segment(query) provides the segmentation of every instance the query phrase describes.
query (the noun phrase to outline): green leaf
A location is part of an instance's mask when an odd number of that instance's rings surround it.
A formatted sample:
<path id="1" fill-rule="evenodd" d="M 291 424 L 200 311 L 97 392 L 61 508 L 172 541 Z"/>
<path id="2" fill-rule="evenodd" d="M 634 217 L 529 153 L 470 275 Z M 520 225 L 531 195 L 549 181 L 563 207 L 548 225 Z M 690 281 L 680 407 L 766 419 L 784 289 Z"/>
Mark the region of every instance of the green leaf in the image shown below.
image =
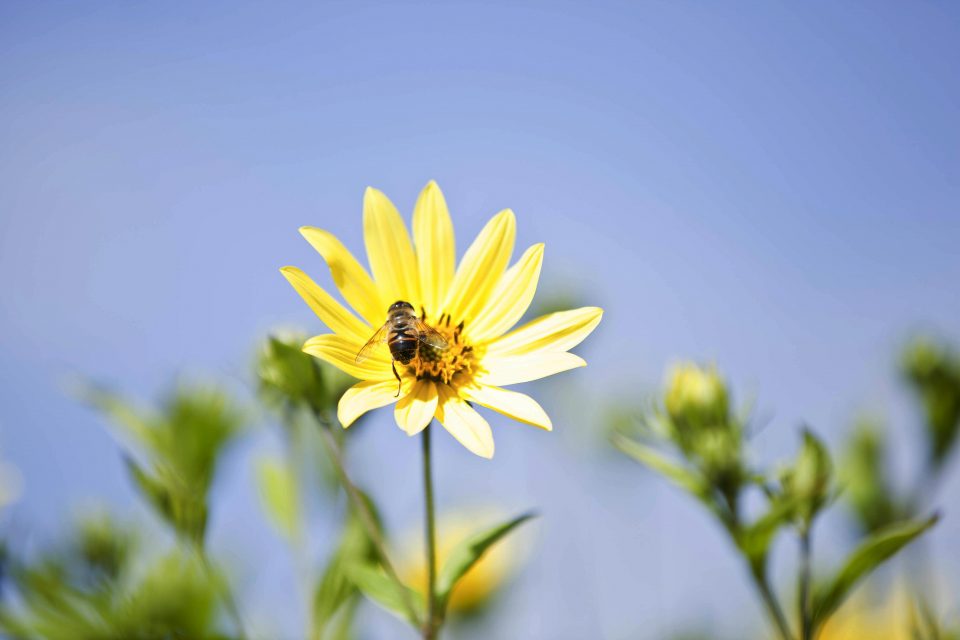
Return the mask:
<path id="1" fill-rule="evenodd" d="M 936 523 L 940 517 L 936 514 L 926 520 L 901 523 L 889 526 L 871 535 L 865 540 L 850 554 L 837 574 L 814 593 L 813 604 L 813 620 L 815 628 L 825 622 L 829 617 L 842 603 L 859 581 Z"/>
<path id="2" fill-rule="evenodd" d="M 195 543 L 202 543 L 205 535 L 207 520 L 207 507 L 204 495 L 193 492 L 168 469 L 158 469 L 154 476 L 148 473 L 127 456 L 125 462 L 136 487 L 142 496 L 158 514 L 165 521 L 180 535 Z"/>
<path id="3" fill-rule="evenodd" d="M 455 585 L 480 559 L 489 548 L 521 524 L 534 517 L 535 513 L 526 513 L 483 532 L 470 537 L 458 544 L 451 552 L 439 573 L 437 581 L 437 596 L 438 608 L 442 615 Z"/>
<path id="4" fill-rule="evenodd" d="M 263 508 L 274 526 L 289 540 L 294 540 L 300 535 L 301 517 L 299 505 L 299 491 L 296 479 L 290 468 L 282 460 L 271 457 L 262 457 L 256 463 L 256 477 Z"/>
<path id="5" fill-rule="evenodd" d="M 121 433 L 134 443 L 150 450 L 153 446 L 153 440 L 152 431 L 155 420 L 147 417 L 130 403 L 115 393 L 102 386 L 86 381 L 82 381 L 77 384 L 77 394 L 86 402 L 99 411 L 121 429 Z"/>
<path id="6" fill-rule="evenodd" d="M 736 541 L 739 548 L 746 554 L 752 565 L 759 567 L 764 564 L 770 545 L 781 527 L 789 525 L 792 521 L 800 503 L 800 499 L 785 497 L 779 497 L 774 499 L 766 513 L 750 525 L 746 526 L 738 533 Z"/>
<path id="7" fill-rule="evenodd" d="M 369 538 L 367 532 L 355 510 L 350 508 L 338 546 L 330 558 L 314 593 L 313 616 L 312 622 L 313 638 L 325 638 L 329 640 L 349 637 L 359 594 L 357 588 L 347 574 L 347 567 L 375 562 L 377 558 L 376 550 Z M 370 497 L 361 492 L 378 529 L 382 531 L 376 507 Z"/>
<path id="8" fill-rule="evenodd" d="M 346 573 L 357 588 L 368 598 L 387 610 L 408 621 L 414 628 L 418 628 L 420 624 L 419 618 L 423 618 L 424 604 L 423 597 L 417 592 L 408 587 L 399 585 L 380 570 L 368 564 L 353 563 L 345 567 Z M 412 604 L 417 618 L 412 618 L 405 604 L 408 600 Z"/>
<path id="9" fill-rule="evenodd" d="M 126 467 L 137 489 L 141 495 L 154 509 L 164 519 L 173 524 L 175 519 L 175 515 L 169 490 L 160 482 L 150 475 L 143 469 L 130 457 L 125 457 Z"/>
<path id="10" fill-rule="evenodd" d="M 700 475 L 670 460 L 654 449 L 633 440 L 618 435 L 613 438 L 614 445 L 624 453 L 658 473 L 711 508 L 714 508 L 709 485 Z"/>
<path id="11" fill-rule="evenodd" d="M 318 638 L 324 637 L 325 631 L 334 621 L 341 607 L 356 594 L 356 589 L 352 581 L 346 576 L 345 569 L 347 564 L 343 549 L 338 549 L 328 562 L 315 592 L 313 612 L 313 637 Z"/>

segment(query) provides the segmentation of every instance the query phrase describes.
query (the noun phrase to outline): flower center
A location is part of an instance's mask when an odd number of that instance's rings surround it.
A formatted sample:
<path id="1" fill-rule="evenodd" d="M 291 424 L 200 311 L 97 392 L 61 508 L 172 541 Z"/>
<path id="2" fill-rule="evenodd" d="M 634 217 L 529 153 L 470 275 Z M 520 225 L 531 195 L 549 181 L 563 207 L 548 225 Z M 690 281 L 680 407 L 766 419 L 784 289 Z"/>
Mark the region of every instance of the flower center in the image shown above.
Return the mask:
<path id="1" fill-rule="evenodd" d="M 441 315 L 437 323 L 428 323 L 447 340 L 447 348 L 439 349 L 423 342 L 419 344 L 418 358 L 411 363 L 417 380 L 427 379 L 448 384 L 457 376 L 471 376 L 477 369 L 478 359 L 473 347 L 463 339 L 463 322 L 451 327 L 451 317 L 447 314 Z M 426 322 L 426 315 L 422 313 L 422 319 Z"/>

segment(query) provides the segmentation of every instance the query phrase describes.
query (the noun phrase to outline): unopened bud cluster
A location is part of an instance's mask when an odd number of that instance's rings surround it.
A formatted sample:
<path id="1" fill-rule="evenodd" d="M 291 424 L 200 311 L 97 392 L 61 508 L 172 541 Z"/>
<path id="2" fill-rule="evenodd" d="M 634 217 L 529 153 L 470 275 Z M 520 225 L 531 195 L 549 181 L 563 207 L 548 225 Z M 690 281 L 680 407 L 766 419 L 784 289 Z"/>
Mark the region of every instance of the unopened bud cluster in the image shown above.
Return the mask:
<path id="1" fill-rule="evenodd" d="M 692 363 L 682 363 L 672 368 L 668 374 L 664 400 L 664 405 L 674 441 L 683 452 L 702 469 L 705 475 L 725 493 L 735 493 L 742 479 L 742 428 L 730 414 L 729 399 L 726 382 L 714 367 L 705 368 Z"/>

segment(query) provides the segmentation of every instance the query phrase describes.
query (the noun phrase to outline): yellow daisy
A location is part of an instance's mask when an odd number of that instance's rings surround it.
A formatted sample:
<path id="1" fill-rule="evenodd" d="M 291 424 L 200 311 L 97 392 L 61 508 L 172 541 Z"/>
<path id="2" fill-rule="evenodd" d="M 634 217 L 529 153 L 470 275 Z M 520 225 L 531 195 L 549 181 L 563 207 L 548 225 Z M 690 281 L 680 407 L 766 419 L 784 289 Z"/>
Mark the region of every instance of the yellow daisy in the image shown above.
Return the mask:
<path id="1" fill-rule="evenodd" d="M 308 226 L 299 230 L 326 261 L 338 290 L 356 313 L 349 311 L 298 268 L 286 266 L 280 271 L 333 333 L 316 336 L 307 341 L 302 350 L 361 380 L 341 397 L 337 415 L 345 429 L 367 411 L 395 403 L 395 421 L 409 436 L 421 432 L 434 417 L 465 447 L 481 457 L 492 458 L 495 443 L 488 423 L 471 405 L 478 404 L 530 425 L 551 430 L 551 421 L 540 405 L 530 397 L 501 387 L 534 380 L 587 364 L 581 357 L 568 352 L 596 328 L 603 311 L 593 306 L 549 314 L 510 331 L 529 307 L 536 289 L 543 256 L 543 243 L 532 246 L 508 269 L 515 238 L 515 216 L 509 209 L 493 216 L 456 265 L 454 231 L 443 194 L 432 180 L 422 191 L 413 210 L 413 241 L 397 209 L 382 192 L 369 187 L 364 194 L 364 236 L 372 277 L 332 233 Z M 399 395 L 386 345 L 359 363 L 356 354 L 387 319 L 388 306 L 397 301 L 409 301 L 425 323 L 443 335 L 448 347 L 442 350 L 425 348 L 407 365 L 395 363 L 402 381 Z"/>

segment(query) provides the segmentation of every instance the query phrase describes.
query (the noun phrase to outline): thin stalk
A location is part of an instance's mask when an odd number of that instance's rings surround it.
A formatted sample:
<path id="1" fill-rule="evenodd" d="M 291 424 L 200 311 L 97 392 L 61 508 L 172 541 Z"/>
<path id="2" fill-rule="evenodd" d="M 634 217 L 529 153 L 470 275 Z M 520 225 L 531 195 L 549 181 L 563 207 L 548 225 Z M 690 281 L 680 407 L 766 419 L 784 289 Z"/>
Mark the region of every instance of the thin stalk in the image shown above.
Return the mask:
<path id="1" fill-rule="evenodd" d="M 433 640 L 438 636 L 440 623 L 439 613 L 436 609 L 436 541 L 431 452 L 431 424 L 423 430 L 422 439 L 423 477 L 425 501 L 425 530 L 427 570 L 428 577 L 427 592 L 428 611 L 426 621 L 423 628 L 423 640 Z"/>
<path id="2" fill-rule="evenodd" d="M 330 423 L 319 413 L 314 414 L 320 425 L 321 438 L 329 457 L 333 463 L 338 476 L 352 506 L 358 515 L 361 523 L 374 547 L 387 576 L 395 583 L 402 598 L 402 604 L 409 619 L 419 623 L 420 619 L 408 590 L 402 581 L 389 558 L 384 540 L 368 505 L 360 491 L 350 479 L 346 471 L 341 452 L 330 430 Z"/>
<path id="3" fill-rule="evenodd" d="M 801 640 L 812 640 L 813 636 L 810 590 L 811 578 L 811 551 L 812 541 L 809 527 L 804 527 L 800 535 L 801 549 L 800 562 L 798 611 L 801 627 Z"/>
<path id="4" fill-rule="evenodd" d="M 782 608 L 767 578 L 765 568 L 765 561 L 759 564 L 749 560 L 750 574 L 760 595 L 769 616 L 775 625 L 781 640 L 794 640 L 792 633 Z M 720 517 L 735 545 L 741 525 L 738 496 L 734 493 L 727 498 L 728 511 L 720 511 Z"/>
<path id="5" fill-rule="evenodd" d="M 228 584 L 224 581 L 220 580 L 206 551 L 203 547 L 198 545 L 195 550 L 206 573 L 208 579 L 216 585 L 228 614 L 232 620 L 236 629 L 238 640 L 246 640 L 247 636 L 245 630 L 245 625 L 237 602 Z"/>
<path id="6" fill-rule="evenodd" d="M 793 638 L 786 617 L 763 571 L 761 570 L 752 570 L 751 574 L 771 618 L 774 622 L 777 628 L 779 635 L 782 640 L 793 640 Z"/>

